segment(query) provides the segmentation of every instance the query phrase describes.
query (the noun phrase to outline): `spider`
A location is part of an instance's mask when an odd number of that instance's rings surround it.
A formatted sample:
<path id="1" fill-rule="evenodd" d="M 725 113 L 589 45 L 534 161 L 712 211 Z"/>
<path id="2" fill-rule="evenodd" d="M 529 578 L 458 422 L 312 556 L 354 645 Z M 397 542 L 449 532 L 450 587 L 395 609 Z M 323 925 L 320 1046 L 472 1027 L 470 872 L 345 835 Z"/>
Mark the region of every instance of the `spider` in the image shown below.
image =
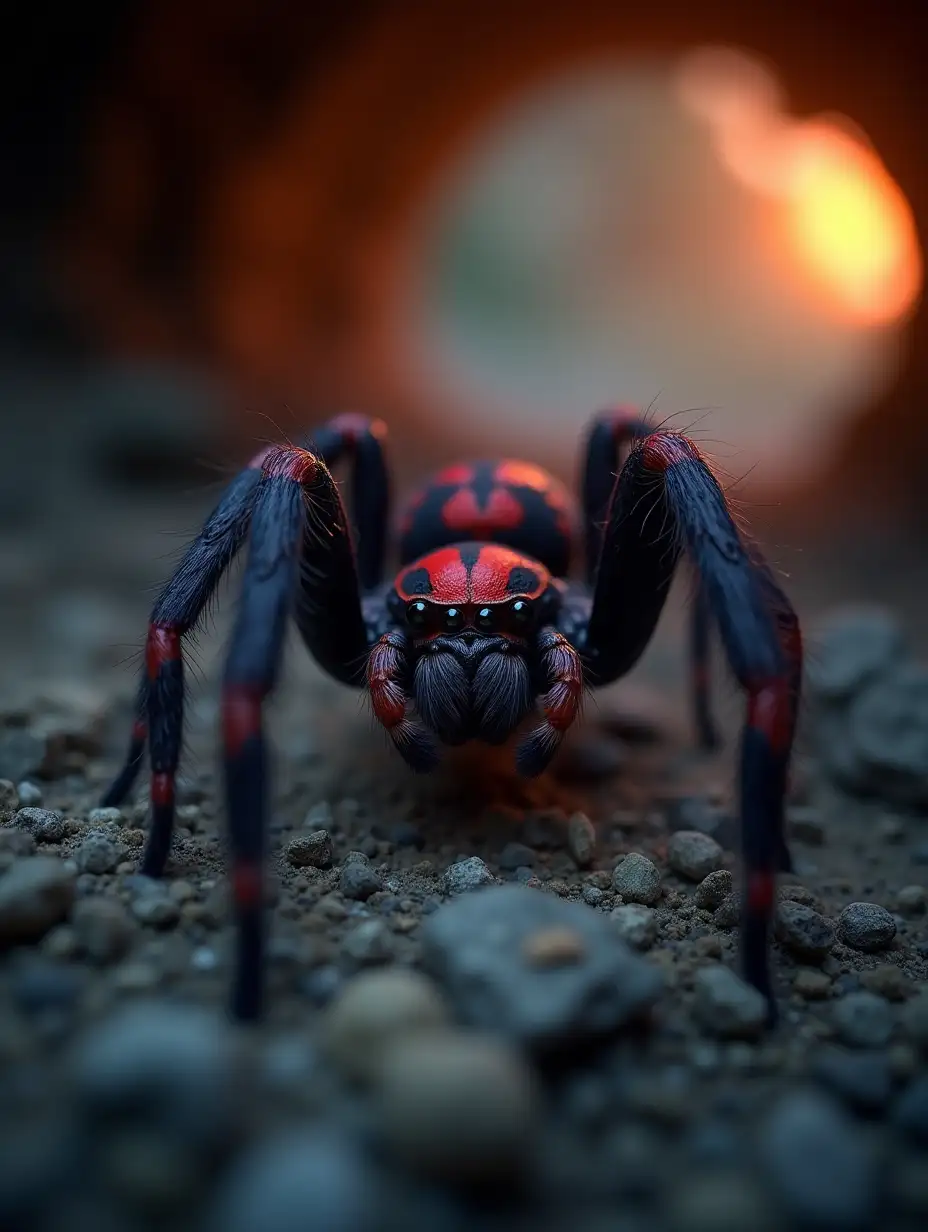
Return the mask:
<path id="1" fill-rule="evenodd" d="M 709 749 L 718 743 L 708 700 L 709 634 L 716 625 L 731 669 L 749 699 L 740 755 L 740 805 L 744 874 L 740 953 L 745 978 L 767 998 L 771 1024 L 776 1013 L 767 958 L 777 870 L 790 870 L 783 821 L 786 781 L 799 704 L 802 650 L 798 619 L 759 551 L 736 526 L 719 483 L 691 440 L 681 433 L 651 429 L 632 408 L 596 415 L 588 433 L 581 479 L 583 580 L 570 579 L 575 511 L 568 489 L 537 465 L 514 460 L 453 465 L 441 471 L 408 503 L 399 528 L 399 571 L 392 581 L 383 577 L 390 503 L 382 421 L 344 414 L 318 429 L 306 446 L 266 447 L 234 478 L 153 606 L 129 755 L 102 803 L 117 806 L 130 791 L 149 747 L 151 820 L 140 871 L 153 878 L 163 875 L 171 843 L 184 702 L 182 645 L 239 548 L 249 544 L 239 609 L 223 674 L 221 718 L 236 947 L 231 1009 L 237 1020 L 256 1020 L 262 1012 L 263 876 L 269 769 L 261 713 L 278 677 L 288 617 L 319 666 L 341 683 L 367 690 L 374 715 L 412 771 L 427 772 L 438 763 L 440 746 L 475 740 L 501 745 L 527 720 L 534 720 L 514 751 L 517 770 L 532 777 L 545 770 L 579 713 L 584 689 L 614 682 L 634 667 L 654 634 L 680 556 L 688 555 L 697 575 L 692 620 L 692 694 L 699 744 Z M 330 468 L 350 462 L 350 519 Z"/>

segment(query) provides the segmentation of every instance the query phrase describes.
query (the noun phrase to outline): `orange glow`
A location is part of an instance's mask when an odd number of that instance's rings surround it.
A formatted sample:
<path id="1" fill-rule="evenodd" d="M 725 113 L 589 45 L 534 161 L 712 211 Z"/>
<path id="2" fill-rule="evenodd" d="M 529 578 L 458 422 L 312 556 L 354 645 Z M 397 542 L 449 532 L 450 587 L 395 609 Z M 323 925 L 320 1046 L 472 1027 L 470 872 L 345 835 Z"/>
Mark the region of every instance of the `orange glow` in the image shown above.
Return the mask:
<path id="1" fill-rule="evenodd" d="M 736 51 L 703 49 L 684 59 L 677 74 L 677 91 L 685 108 L 708 124 L 721 162 L 740 183 L 775 202 L 779 212 L 778 240 L 789 250 L 812 288 L 825 295 L 833 307 L 855 324 L 878 326 L 900 321 L 913 307 L 922 289 L 923 264 L 912 212 L 900 189 L 863 136 L 843 116 L 797 121 L 783 114 L 775 80 L 764 66 Z"/>

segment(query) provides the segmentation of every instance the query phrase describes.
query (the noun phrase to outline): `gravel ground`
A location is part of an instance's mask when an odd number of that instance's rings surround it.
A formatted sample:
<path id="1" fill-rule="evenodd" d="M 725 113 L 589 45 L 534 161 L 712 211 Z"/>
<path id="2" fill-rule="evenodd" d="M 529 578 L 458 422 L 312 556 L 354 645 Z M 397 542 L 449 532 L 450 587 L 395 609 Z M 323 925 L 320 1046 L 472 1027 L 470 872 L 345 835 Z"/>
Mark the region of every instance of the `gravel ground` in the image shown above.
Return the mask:
<path id="1" fill-rule="evenodd" d="M 781 880 L 774 957 L 782 1024 L 765 1034 L 763 1002 L 736 975 L 737 834 L 731 814 L 731 750 L 710 761 L 694 756 L 677 708 L 645 686 L 605 696 L 550 775 L 533 784 L 515 779 L 506 756 L 463 749 L 433 779 L 411 780 L 353 697 L 299 665 L 274 706 L 275 804 L 268 865 L 273 906 L 267 1020 L 257 1032 L 234 1030 L 222 1015 L 231 945 L 215 761 L 213 656 L 192 709 L 177 836 L 166 881 L 154 885 L 135 873 L 147 814 L 144 800 L 117 811 L 94 807 L 124 748 L 131 677 L 13 698 L 0 715 L 0 1228 L 251 1232 L 561 1228 L 630 1230 L 918 1229 L 928 1215 L 928 830 L 922 814 L 927 768 L 916 670 L 886 614 L 845 612 L 821 639 L 788 818 L 798 873 Z"/>

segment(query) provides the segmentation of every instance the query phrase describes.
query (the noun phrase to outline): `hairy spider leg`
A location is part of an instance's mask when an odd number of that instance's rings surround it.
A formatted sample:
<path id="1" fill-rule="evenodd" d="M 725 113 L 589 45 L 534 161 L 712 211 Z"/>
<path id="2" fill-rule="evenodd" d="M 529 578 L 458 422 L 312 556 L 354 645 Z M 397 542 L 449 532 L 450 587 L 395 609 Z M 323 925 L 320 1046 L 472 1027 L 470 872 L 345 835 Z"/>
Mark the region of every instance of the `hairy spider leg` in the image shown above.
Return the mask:
<path id="1" fill-rule="evenodd" d="M 719 484 L 691 441 L 675 433 L 657 432 L 637 443 L 619 474 L 610 503 L 582 654 L 591 683 L 603 684 L 623 676 L 639 659 L 652 635 L 664 605 L 678 559 L 685 549 L 693 563 L 734 675 L 749 696 L 741 749 L 740 804 L 745 879 L 741 939 L 744 977 L 767 997 L 771 1022 L 776 1017 L 768 961 L 769 931 L 774 902 L 776 870 L 784 861 L 783 813 L 787 771 L 795 732 L 802 667 L 802 645 L 797 617 L 755 545 L 748 545 L 736 527 Z"/>

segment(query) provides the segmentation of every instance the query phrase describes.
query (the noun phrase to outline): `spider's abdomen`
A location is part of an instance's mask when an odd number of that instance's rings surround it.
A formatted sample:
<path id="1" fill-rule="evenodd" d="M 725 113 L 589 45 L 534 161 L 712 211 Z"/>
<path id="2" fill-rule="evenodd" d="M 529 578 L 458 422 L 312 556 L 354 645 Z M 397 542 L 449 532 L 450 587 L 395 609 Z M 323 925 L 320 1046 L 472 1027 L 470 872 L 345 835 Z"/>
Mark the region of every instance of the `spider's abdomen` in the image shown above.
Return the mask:
<path id="1" fill-rule="evenodd" d="M 569 570 L 575 525 L 572 499 L 566 487 L 539 466 L 514 459 L 453 465 L 435 474 L 407 504 L 400 526 L 400 559 L 406 565 L 436 549 L 467 541 L 503 544 L 542 563 L 553 576 L 565 576 Z"/>

